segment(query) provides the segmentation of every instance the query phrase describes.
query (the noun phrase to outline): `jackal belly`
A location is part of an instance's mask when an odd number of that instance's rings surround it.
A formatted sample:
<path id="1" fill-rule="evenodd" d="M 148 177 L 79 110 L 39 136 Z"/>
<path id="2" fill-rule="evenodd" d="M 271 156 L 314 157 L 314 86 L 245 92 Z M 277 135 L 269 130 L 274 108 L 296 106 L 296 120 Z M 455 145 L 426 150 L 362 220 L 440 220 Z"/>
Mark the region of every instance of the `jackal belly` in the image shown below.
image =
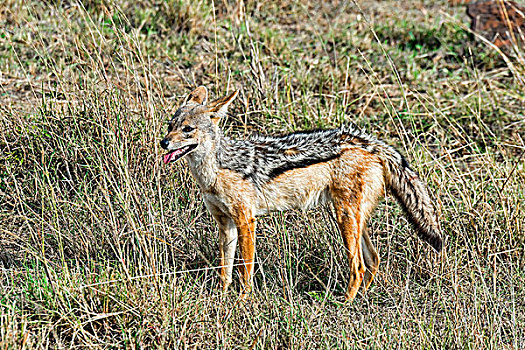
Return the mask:
<path id="1" fill-rule="evenodd" d="M 307 210 L 324 203 L 330 202 L 331 198 L 330 196 L 329 187 L 331 180 L 331 172 L 329 163 L 320 163 L 303 168 L 299 168 L 290 170 L 273 179 L 259 189 L 257 196 L 256 211 L 256 215 L 263 215 L 272 211 L 277 211 L 291 209 L 298 209 Z"/>

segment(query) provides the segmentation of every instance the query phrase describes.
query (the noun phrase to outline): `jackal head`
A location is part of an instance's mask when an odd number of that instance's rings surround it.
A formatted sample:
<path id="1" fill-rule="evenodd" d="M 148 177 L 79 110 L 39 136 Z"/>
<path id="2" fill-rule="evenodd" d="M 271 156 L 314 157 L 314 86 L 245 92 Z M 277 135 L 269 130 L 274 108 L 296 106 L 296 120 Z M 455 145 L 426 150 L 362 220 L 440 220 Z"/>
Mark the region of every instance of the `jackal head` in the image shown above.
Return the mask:
<path id="1" fill-rule="evenodd" d="M 169 123 L 168 132 L 164 139 L 160 143 L 161 147 L 169 152 L 165 154 L 163 159 L 166 164 L 176 161 L 189 154 L 195 152 L 206 152 L 217 137 L 219 120 L 226 115 L 228 106 L 234 99 L 237 95 L 237 91 L 227 96 L 218 99 L 207 104 L 207 90 L 204 86 L 200 86 L 190 93 L 185 99 L 182 105 L 177 109 Z"/>

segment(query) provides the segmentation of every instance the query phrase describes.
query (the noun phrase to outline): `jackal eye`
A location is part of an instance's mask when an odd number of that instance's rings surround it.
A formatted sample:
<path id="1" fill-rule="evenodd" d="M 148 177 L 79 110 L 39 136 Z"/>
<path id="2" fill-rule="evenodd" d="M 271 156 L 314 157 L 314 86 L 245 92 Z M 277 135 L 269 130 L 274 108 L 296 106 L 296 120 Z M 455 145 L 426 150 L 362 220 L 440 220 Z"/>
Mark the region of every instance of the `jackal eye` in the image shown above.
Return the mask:
<path id="1" fill-rule="evenodd" d="M 183 132 L 188 133 L 194 130 L 196 128 L 186 125 L 182 130 Z"/>

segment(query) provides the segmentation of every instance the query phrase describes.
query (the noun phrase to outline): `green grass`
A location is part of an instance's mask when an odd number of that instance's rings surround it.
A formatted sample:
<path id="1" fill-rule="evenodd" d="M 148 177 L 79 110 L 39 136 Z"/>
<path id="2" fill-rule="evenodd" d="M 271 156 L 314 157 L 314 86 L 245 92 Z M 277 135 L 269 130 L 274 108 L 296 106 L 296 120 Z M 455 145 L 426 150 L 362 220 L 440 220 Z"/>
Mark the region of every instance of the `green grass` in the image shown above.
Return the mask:
<path id="1" fill-rule="evenodd" d="M 496 52 L 468 31 L 463 7 L 450 7 L 447 1 L 364 1 L 359 8 L 352 2 L 244 2 L 244 12 L 238 9 L 239 2 L 132 1 L 7 1 L 0 11 L 0 338 L 1 348 L 71 348 L 75 347 L 296 349 L 325 348 L 420 348 L 519 349 L 525 347 L 525 181 L 524 52 Z M 418 239 L 391 197 L 381 203 L 368 226 L 381 258 L 380 270 L 369 291 L 350 304 L 341 303 L 349 274 L 343 245 L 329 209 L 274 214 L 259 221 L 255 291 L 247 303 L 238 302 L 239 278 L 227 294 L 219 292 L 217 228 L 203 205 L 198 190 L 183 162 L 164 167 L 158 142 L 164 135 L 170 113 L 192 88 L 203 83 L 214 98 L 236 89 L 241 92 L 222 126 L 230 136 L 332 127 L 350 121 L 401 150 L 429 185 L 440 216 L 447 249 L 439 256 Z"/>

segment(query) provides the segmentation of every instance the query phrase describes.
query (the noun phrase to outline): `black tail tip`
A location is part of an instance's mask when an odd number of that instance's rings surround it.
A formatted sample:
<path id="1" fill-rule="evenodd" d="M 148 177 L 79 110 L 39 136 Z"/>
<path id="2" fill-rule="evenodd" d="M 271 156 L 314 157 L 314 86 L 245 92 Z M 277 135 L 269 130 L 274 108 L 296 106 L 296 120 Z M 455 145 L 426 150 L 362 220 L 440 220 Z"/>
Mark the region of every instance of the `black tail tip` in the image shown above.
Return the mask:
<path id="1" fill-rule="evenodd" d="M 435 249 L 437 253 L 440 253 L 443 247 L 443 242 L 440 236 L 434 236 L 427 242 Z"/>

